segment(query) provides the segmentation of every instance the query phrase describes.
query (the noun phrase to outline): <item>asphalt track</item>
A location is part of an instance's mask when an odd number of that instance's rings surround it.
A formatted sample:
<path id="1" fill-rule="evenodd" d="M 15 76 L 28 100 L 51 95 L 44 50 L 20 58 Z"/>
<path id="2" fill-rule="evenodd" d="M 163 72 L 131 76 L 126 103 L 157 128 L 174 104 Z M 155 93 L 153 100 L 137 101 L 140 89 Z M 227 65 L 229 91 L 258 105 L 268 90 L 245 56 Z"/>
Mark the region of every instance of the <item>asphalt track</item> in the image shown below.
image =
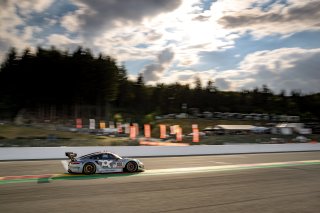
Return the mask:
<path id="1" fill-rule="evenodd" d="M 61 162 L 56 160 L 44 161 L 26 161 L 0 162 L 0 212 L 7 212 L 298 212 L 319 212 L 320 206 L 320 152 L 260 154 L 181 157 L 151 158 L 141 158 L 147 169 L 145 173 L 131 174 L 116 174 L 87 176 L 81 175 L 67 175 Z"/>

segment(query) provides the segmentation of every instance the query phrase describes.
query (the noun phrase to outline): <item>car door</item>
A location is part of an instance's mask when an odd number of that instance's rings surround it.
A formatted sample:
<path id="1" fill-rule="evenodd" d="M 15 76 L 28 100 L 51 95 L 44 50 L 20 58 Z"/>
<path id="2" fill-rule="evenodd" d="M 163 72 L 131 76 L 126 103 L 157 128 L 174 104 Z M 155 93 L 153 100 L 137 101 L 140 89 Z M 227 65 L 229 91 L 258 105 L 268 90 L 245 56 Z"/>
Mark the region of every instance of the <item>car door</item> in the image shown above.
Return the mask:
<path id="1" fill-rule="evenodd" d="M 114 155 L 107 153 L 103 153 L 105 154 L 101 154 L 101 159 L 99 160 L 99 164 L 101 167 L 102 172 L 118 172 L 123 171 L 117 165 L 117 160 L 118 160 Z"/>

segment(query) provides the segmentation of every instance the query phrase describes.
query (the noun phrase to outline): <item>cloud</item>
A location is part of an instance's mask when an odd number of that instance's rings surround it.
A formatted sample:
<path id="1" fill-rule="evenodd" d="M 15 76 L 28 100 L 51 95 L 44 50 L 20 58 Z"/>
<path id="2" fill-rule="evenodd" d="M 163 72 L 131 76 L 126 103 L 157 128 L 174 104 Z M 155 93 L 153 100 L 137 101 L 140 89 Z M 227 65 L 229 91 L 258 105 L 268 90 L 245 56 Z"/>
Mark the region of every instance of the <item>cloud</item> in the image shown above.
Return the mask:
<path id="1" fill-rule="evenodd" d="M 142 73 L 143 73 L 144 78 L 146 82 L 153 81 L 158 81 L 163 73 L 164 69 L 164 67 L 159 64 L 152 64 L 145 66 L 145 67 Z"/>
<path id="2" fill-rule="evenodd" d="M 92 45 L 97 48 L 101 51 L 114 57 L 121 61 L 144 60 L 154 60 L 155 54 L 160 50 L 165 48 L 162 41 L 162 34 L 155 29 L 150 29 L 139 25 L 137 26 L 128 26 L 121 28 L 116 28 L 109 31 L 94 39 L 94 40 Z"/>
<path id="3" fill-rule="evenodd" d="M 79 40 L 71 39 L 64 35 L 58 34 L 51 34 L 47 39 L 49 44 L 60 48 L 65 48 L 72 45 L 76 45 L 80 44 L 80 42 Z"/>
<path id="4" fill-rule="evenodd" d="M 218 21 L 224 28 L 236 30 L 243 33 L 248 31 L 258 38 L 273 34 L 290 35 L 290 34 L 303 31 L 320 30 L 320 1 L 318 0 L 303 1 L 293 0 L 288 0 L 286 4 L 281 1 L 275 1 L 272 3 L 265 1 L 262 2 L 250 0 L 251 1 L 244 1 L 243 5 L 237 8 L 225 6 L 225 11 L 223 16 Z M 233 4 L 235 0 L 227 0 L 225 4 Z"/>
<path id="5" fill-rule="evenodd" d="M 242 88 L 251 89 L 255 87 L 260 87 L 264 84 L 269 86 L 273 90 L 277 92 L 283 89 L 290 90 L 300 89 L 305 93 L 320 92 L 320 74 L 319 70 L 320 64 L 319 57 L 320 59 L 320 48 L 316 49 L 288 48 L 279 49 L 268 51 L 260 51 L 247 55 L 243 61 L 239 64 L 239 69 L 232 72 L 236 73 L 228 79 L 236 84 L 238 90 Z"/>
<path id="6" fill-rule="evenodd" d="M 187 70 L 176 70 L 169 73 L 167 73 L 159 79 L 158 83 L 172 84 L 178 82 L 179 84 L 186 85 L 190 85 L 191 87 L 195 87 L 195 79 L 199 78 L 201 82 L 203 87 L 205 87 L 206 86 L 208 81 L 213 81 L 218 86 L 220 90 L 228 90 L 233 89 L 232 87 L 233 83 L 225 79 L 229 76 L 216 70 L 207 70 L 201 71 L 189 70 L 185 69 Z M 154 82 L 151 83 L 154 84 Z"/>
<path id="7" fill-rule="evenodd" d="M 252 89 L 256 87 L 262 87 L 262 85 L 266 85 L 272 90 L 277 93 L 284 89 L 288 91 L 296 90 L 300 90 L 304 93 L 311 93 L 320 92 L 320 73 L 319 69 L 320 65 L 320 48 L 313 49 L 293 48 L 279 48 L 281 49 L 258 51 L 247 55 L 238 65 L 236 69 L 220 71 L 216 70 L 209 70 L 201 71 L 187 70 L 173 71 L 168 73 L 159 80 L 159 82 L 166 83 L 173 83 L 178 82 L 182 84 L 188 84 L 193 85 L 193 80 L 195 76 L 199 77 L 201 79 L 203 86 L 209 80 L 214 81 L 219 90 L 228 91 L 240 91 L 243 89 Z"/>
<path id="8" fill-rule="evenodd" d="M 28 15 L 33 12 L 40 13 L 44 11 L 50 7 L 53 4 L 54 0 L 30 0 L 24 1 L 14 0 L 12 1 L 16 2 L 15 4 L 20 10 L 23 15 Z"/>
<path id="9" fill-rule="evenodd" d="M 77 39 L 82 41 L 81 45 L 92 49 L 94 53 L 102 52 L 116 58 L 120 61 L 146 59 L 150 60 L 154 58 L 154 54 L 169 46 L 175 47 L 175 58 L 179 66 L 192 66 L 199 62 L 199 51 L 204 51 L 221 50 L 232 47 L 234 41 L 215 29 L 216 24 L 210 19 L 210 11 L 202 11 L 200 0 L 190 0 L 186 1 L 176 0 L 130 0 L 126 1 L 104 0 L 71 0 L 67 3 L 63 1 L 43 0 L 36 9 L 32 9 L 32 4 L 27 1 L 18 8 L 17 1 L 13 0 L 12 7 L 12 12 L 6 17 L 16 17 L 20 22 L 10 26 L 6 32 L 6 39 L 11 41 L 7 42 L 11 46 L 21 47 L 43 45 L 48 41 L 58 46 L 69 45 L 65 42 L 70 41 L 71 45 L 75 42 L 72 38 L 76 37 Z M 32 33 L 31 39 L 18 41 L 24 27 L 33 25 L 37 24 L 42 29 L 42 33 Z M 162 70 L 158 66 L 150 65 L 148 70 Z M 196 17 L 208 17 L 208 21 L 198 21 Z M 60 35 L 61 41 L 58 41 L 57 35 Z M 35 5 L 39 0 L 32 1 Z M 225 39 L 222 42 L 220 38 Z"/>
<path id="10" fill-rule="evenodd" d="M 230 90 L 231 84 L 230 82 L 223 78 L 216 78 L 215 80 L 215 84 L 219 90 Z"/>
<path id="11" fill-rule="evenodd" d="M 210 11 L 203 11 L 199 7 L 200 0 L 174 1 L 141 0 L 137 1 L 132 0 L 128 1 L 91 1 L 73 0 L 77 3 L 79 10 L 69 14 L 63 19 L 63 26 L 71 32 L 75 30 L 79 32 L 83 36 L 85 45 L 114 56 L 121 61 L 139 59 L 151 59 L 154 53 L 170 45 L 175 47 L 175 57 L 180 66 L 191 66 L 199 62 L 198 52 L 205 50 L 210 51 L 217 50 L 221 51 L 224 49 L 232 47 L 234 38 L 230 38 L 214 28 L 218 26 L 210 17 Z M 208 21 L 198 21 L 197 17 L 208 17 Z M 157 66 L 150 66 L 148 68 L 154 70 Z M 72 23 L 78 23 L 75 28 Z M 68 19 L 72 24 L 67 24 Z"/>
<path id="12" fill-rule="evenodd" d="M 0 6 L 1 10 L 0 17 L 1 22 L 0 41 L 0 52 L 6 52 L 10 47 L 16 47 L 18 51 L 28 47 L 32 50 L 44 39 L 42 38 L 37 38 L 34 34 L 40 33 L 43 29 L 39 26 L 34 23 L 30 23 L 30 19 L 38 18 L 38 19 L 42 18 L 48 22 L 48 20 L 42 16 L 44 12 L 54 4 L 54 0 L 30 0 L 26 1 L 14 0 L 4 0 L 0 2 Z M 2 61 L 4 56 L 0 53 L 0 61 Z"/>
<path id="13" fill-rule="evenodd" d="M 161 64 L 167 64 L 173 60 L 174 56 L 174 54 L 171 48 L 167 48 L 161 52 L 158 56 L 158 62 Z"/>
<path id="14" fill-rule="evenodd" d="M 168 84 L 172 84 L 178 82 L 183 85 L 190 84 L 188 85 L 193 85 L 195 77 L 200 78 L 200 79 L 203 83 L 203 73 L 200 73 L 193 70 L 174 70 L 176 71 L 172 71 L 161 77 L 162 78 L 158 80 L 158 82 Z M 208 76 L 209 75 L 205 76 L 208 77 Z"/>
<path id="15" fill-rule="evenodd" d="M 157 59 L 157 60 L 155 63 L 145 66 L 142 72 L 145 80 L 146 82 L 151 81 L 158 81 L 162 76 L 165 70 L 167 69 L 174 57 L 174 53 L 171 48 L 166 48 L 158 54 Z"/>
<path id="16" fill-rule="evenodd" d="M 102 52 L 117 58 L 119 61 L 149 59 L 153 59 L 155 53 L 169 45 L 166 38 L 163 37 L 164 33 L 164 27 L 162 20 L 152 21 L 157 17 L 171 12 L 178 8 L 181 4 L 182 0 L 130 0 L 126 1 L 104 0 L 92 0 L 88 1 L 82 0 L 72 0 L 78 9 L 68 13 L 59 20 L 62 27 L 72 33 L 77 35 L 82 38 L 83 45 L 92 49 L 96 52 Z"/>
<path id="17" fill-rule="evenodd" d="M 122 27 L 129 24 L 139 22 L 145 18 L 152 17 L 165 12 L 171 11 L 177 8 L 180 4 L 182 0 L 164 0 L 160 1 L 156 0 L 128 0 L 124 1 L 108 0 L 92 0 L 88 1 L 84 0 L 73 0 L 73 2 L 77 4 L 82 11 L 86 11 L 85 13 L 77 14 L 73 14 L 82 24 L 81 28 L 85 36 L 90 38 L 94 37 L 107 30 L 116 27 Z"/>
<path id="18" fill-rule="evenodd" d="M 149 41 L 155 41 L 161 38 L 162 36 L 163 35 L 157 32 L 158 31 L 151 29 L 153 30 L 148 31 L 150 32 L 145 32 L 146 40 Z"/>
<path id="19" fill-rule="evenodd" d="M 144 26 L 143 22 L 160 14 L 166 13 L 174 10 L 181 4 L 181 0 L 129 0 L 125 1 L 105 0 L 92 0 L 88 1 L 82 0 L 58 1 L 52 0 L 30 0 L 26 1 L 12 0 L 0 1 L 0 5 L 2 10 L 0 14 L 1 22 L 0 42 L 2 47 L 1 51 L 7 51 L 11 45 L 19 49 L 29 46 L 37 46 L 49 40 L 52 44 L 67 45 L 67 38 L 76 37 L 82 40 L 82 45 L 92 49 L 96 53 L 102 51 L 107 54 L 111 54 L 121 60 L 135 59 L 136 56 L 143 58 L 164 47 L 155 42 L 162 38 L 162 33 L 155 28 L 149 28 Z M 140 43 L 144 45 L 146 41 L 158 46 L 144 51 L 135 47 Z M 34 30 L 31 36 L 30 29 L 33 27 L 41 28 L 43 32 L 36 35 Z M 62 40 L 58 41 L 57 35 L 61 35 Z M 69 39 L 72 46 L 74 39 Z M 127 35 L 123 36 L 125 31 L 127 31 Z M 56 19 L 60 26 L 56 25 Z M 29 38 L 26 40 L 27 34 Z"/>
<path id="20" fill-rule="evenodd" d="M 210 16 L 199 15 L 194 18 L 193 19 L 193 20 L 198 21 L 208 21 L 210 18 Z"/>
<path id="21" fill-rule="evenodd" d="M 79 30 L 80 28 L 81 23 L 80 22 L 78 19 L 78 17 L 81 13 L 83 11 L 79 10 L 78 11 L 70 13 L 69 13 L 61 18 L 61 26 L 68 30 L 70 32 L 75 32 Z"/>

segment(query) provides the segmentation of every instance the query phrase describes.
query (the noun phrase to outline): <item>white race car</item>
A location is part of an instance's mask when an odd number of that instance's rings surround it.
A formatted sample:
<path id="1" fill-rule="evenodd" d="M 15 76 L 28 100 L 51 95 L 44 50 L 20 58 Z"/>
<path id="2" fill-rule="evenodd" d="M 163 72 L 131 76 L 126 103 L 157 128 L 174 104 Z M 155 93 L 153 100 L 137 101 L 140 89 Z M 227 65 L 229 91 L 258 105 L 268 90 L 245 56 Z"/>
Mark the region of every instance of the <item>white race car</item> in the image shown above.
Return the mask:
<path id="1" fill-rule="evenodd" d="M 77 158 L 77 153 L 69 152 L 64 153 L 69 157 L 70 161 L 68 164 L 68 173 L 78 173 L 89 174 L 101 173 L 124 172 L 131 172 L 129 173 L 135 172 L 144 171 L 144 165 L 141 161 L 137 159 L 127 158 L 123 158 L 113 153 L 109 152 L 99 152 L 91 153 Z"/>

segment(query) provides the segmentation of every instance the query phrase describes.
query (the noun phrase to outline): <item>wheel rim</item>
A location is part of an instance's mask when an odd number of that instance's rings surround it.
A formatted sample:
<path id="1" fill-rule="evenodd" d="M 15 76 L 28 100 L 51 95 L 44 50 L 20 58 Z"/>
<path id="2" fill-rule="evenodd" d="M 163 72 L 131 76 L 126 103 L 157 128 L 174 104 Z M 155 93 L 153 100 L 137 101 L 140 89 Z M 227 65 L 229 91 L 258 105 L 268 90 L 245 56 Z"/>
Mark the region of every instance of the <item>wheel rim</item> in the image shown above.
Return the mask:
<path id="1" fill-rule="evenodd" d="M 86 173 L 92 173 L 93 171 L 93 166 L 91 165 L 86 165 L 85 170 Z"/>
<path id="2" fill-rule="evenodd" d="M 127 166 L 127 170 L 130 172 L 134 172 L 136 170 L 136 166 L 135 163 L 129 162 Z"/>

